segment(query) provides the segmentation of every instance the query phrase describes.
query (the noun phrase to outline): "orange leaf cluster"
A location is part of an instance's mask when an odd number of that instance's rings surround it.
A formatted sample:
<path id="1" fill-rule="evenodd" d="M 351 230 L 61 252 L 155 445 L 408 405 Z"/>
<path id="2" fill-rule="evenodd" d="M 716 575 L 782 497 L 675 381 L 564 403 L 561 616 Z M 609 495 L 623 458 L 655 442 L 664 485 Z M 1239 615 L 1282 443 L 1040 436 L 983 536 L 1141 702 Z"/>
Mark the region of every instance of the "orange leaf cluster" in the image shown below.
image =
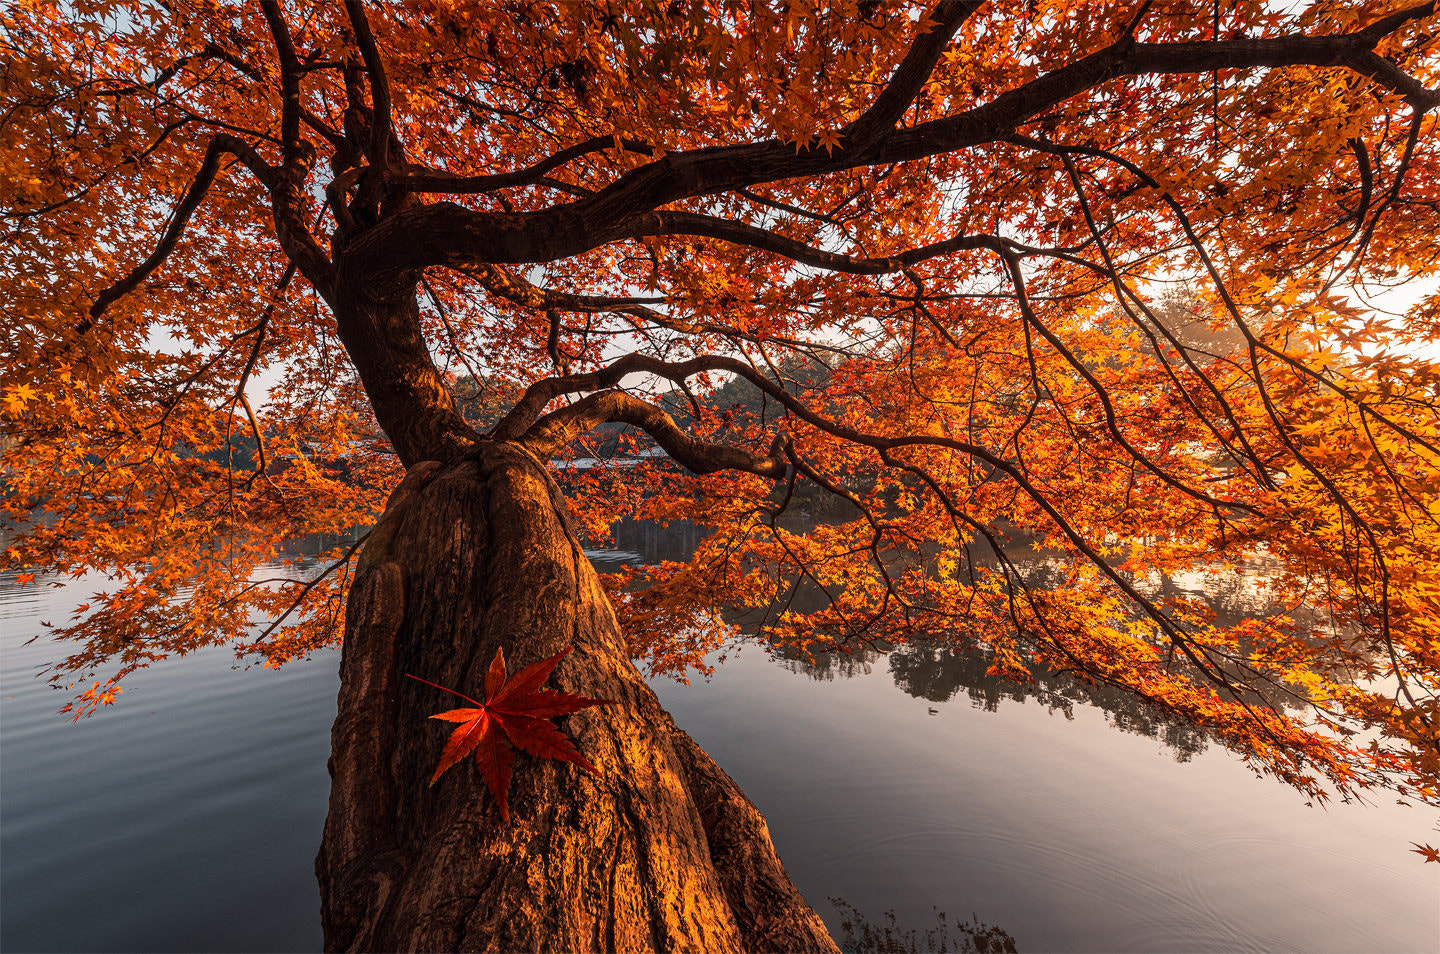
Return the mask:
<path id="1" fill-rule="evenodd" d="M 0 7 L 7 109 L 0 127 L 1 446 L 1 572 L 82 586 L 53 677 L 83 690 L 80 711 L 111 702 L 115 680 L 151 661 L 218 643 L 275 665 L 337 641 L 357 542 L 408 465 L 462 457 L 481 440 L 514 440 L 548 463 L 579 529 L 596 541 L 638 519 L 687 529 L 694 551 L 657 553 L 609 582 L 631 646 L 658 673 L 705 672 L 726 640 L 742 629 L 801 659 L 930 639 L 984 653 L 996 672 L 1021 680 L 1039 667 L 1128 692 L 1318 798 L 1383 786 L 1440 805 L 1440 256 L 1440 12 L 1391 1 L 1108 4 L 1071 0 L 738 2 L 209 4 L 24 0 Z M 492 749 L 511 739 L 489 714 L 463 726 Z"/>

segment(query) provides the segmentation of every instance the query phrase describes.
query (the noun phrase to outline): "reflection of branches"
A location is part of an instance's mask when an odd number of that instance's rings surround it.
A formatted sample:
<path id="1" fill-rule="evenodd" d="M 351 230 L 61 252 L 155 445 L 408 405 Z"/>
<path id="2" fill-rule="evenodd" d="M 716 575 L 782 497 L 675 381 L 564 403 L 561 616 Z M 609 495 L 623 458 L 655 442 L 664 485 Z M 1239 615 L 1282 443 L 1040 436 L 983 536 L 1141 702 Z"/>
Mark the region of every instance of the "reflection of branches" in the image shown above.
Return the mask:
<path id="1" fill-rule="evenodd" d="M 988 712 L 997 712 L 1003 700 L 1022 702 L 1033 699 L 1045 708 L 1072 716 L 1076 702 L 1100 709 L 1116 729 L 1160 740 L 1172 750 L 1177 761 L 1186 761 L 1205 749 L 1212 734 L 1120 687 L 1083 681 L 1062 670 L 1051 671 L 1036 665 L 1028 666 L 1029 682 L 1002 677 L 989 672 L 995 656 L 982 648 L 957 646 L 949 639 L 915 641 L 892 650 L 888 656 L 888 667 L 897 686 L 908 694 L 934 703 L 945 703 L 963 691 L 971 704 Z"/>
<path id="2" fill-rule="evenodd" d="M 1003 929 L 974 920 L 949 925 L 945 912 L 935 910 L 936 926 L 922 931 L 901 927 L 893 910 L 886 911 L 880 922 L 871 922 L 853 906 L 841 898 L 831 897 L 830 901 L 840 914 L 842 935 L 839 941 L 842 950 L 859 954 L 927 954 L 931 952 L 951 952 L 955 954 L 1016 954 L 1015 940 Z"/>

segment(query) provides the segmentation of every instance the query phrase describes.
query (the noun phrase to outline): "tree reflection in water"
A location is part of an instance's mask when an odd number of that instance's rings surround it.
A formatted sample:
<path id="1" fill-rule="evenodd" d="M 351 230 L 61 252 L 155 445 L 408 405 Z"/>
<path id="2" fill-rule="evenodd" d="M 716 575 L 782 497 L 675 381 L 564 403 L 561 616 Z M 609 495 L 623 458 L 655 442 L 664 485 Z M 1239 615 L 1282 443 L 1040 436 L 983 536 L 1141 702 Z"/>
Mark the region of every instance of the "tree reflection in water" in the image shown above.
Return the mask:
<path id="1" fill-rule="evenodd" d="M 1016 954 L 1015 942 L 1009 934 L 999 928 L 984 924 L 975 919 L 955 925 L 949 925 L 945 912 L 935 910 L 936 926 L 922 931 L 912 928 L 900 928 L 893 910 L 886 911 L 879 923 L 868 921 L 861 912 L 842 899 L 831 897 L 830 902 L 841 915 L 841 936 L 835 940 L 846 954 L 984 954 Z"/>
<path id="2" fill-rule="evenodd" d="M 1136 696 L 1107 685 L 1092 685 L 1036 665 L 1030 668 L 1031 681 L 1023 683 L 989 674 L 990 652 L 971 641 L 950 634 L 895 646 L 886 653 L 865 644 L 844 652 L 792 654 L 783 646 L 771 646 L 784 667 L 823 682 L 870 673 L 883 655 L 897 687 L 914 697 L 937 703 L 949 702 L 963 692 L 973 707 L 995 713 L 1003 701 L 1018 703 L 1031 699 L 1070 720 L 1077 704 L 1093 706 L 1103 712 L 1108 723 L 1118 730 L 1156 739 L 1168 748 L 1178 762 L 1186 762 L 1207 748 L 1209 733 L 1156 708 Z M 1246 618 L 1277 612 L 1266 595 L 1264 568 L 1258 564 L 1198 580 L 1129 578 L 1131 583 L 1155 600 L 1187 599 L 1203 601 L 1220 625 L 1232 625 Z M 679 520 L 665 527 L 650 521 L 623 520 L 615 525 L 610 548 L 589 551 L 602 571 L 620 563 L 689 560 L 705 528 Z M 1056 585 L 1062 573 L 1060 564 L 1043 550 L 1019 565 L 1027 585 L 1042 590 Z M 822 595 L 802 587 L 791 597 L 798 608 L 815 608 Z M 1250 701 L 1282 708 L 1290 701 L 1279 691 L 1265 696 L 1247 692 Z M 1306 609 L 1291 607 L 1288 611 L 1297 618 L 1306 617 Z"/>
<path id="3" fill-rule="evenodd" d="M 1003 701 L 1019 703 L 1029 699 L 1072 720 L 1076 704 L 1093 706 L 1103 712 L 1109 725 L 1119 730 L 1155 739 L 1167 747 L 1178 762 L 1186 762 L 1205 750 L 1212 737 L 1207 731 L 1174 717 L 1134 695 L 1111 686 L 1080 681 L 1069 674 L 1034 665 L 1029 667 L 1030 681 L 1024 683 L 990 674 L 991 654 L 982 644 L 951 634 L 899 644 L 885 651 L 866 644 L 841 652 L 792 655 L 782 645 L 774 648 L 785 668 L 824 682 L 870 673 L 883 655 L 897 687 L 914 697 L 937 703 L 948 702 L 963 693 L 973 707 L 995 713 Z M 1198 588 L 1186 587 L 1174 578 L 1130 581 L 1157 600 L 1180 599 L 1203 602 L 1219 625 L 1233 625 L 1246 618 L 1278 612 L 1265 595 L 1264 568 L 1258 565 L 1203 579 Z M 1058 570 L 1041 558 L 1024 567 L 1027 584 L 1041 590 L 1054 582 L 1049 577 Z M 1244 695 L 1250 702 L 1282 709 L 1294 704 L 1282 686 L 1263 695 L 1248 688 Z M 1292 607 L 1287 611 L 1294 617 L 1318 626 L 1305 607 Z"/>
<path id="4" fill-rule="evenodd" d="M 1185 762 L 1206 749 L 1209 740 L 1205 731 L 1173 718 L 1131 694 L 1106 685 L 1090 685 L 1040 667 L 1031 667 L 1032 682 L 1023 683 L 989 674 L 990 654 L 983 649 L 959 646 L 938 640 L 903 644 L 886 653 L 867 648 L 851 653 L 815 654 L 814 661 L 782 658 L 785 668 L 823 682 L 871 673 L 877 660 L 883 655 L 897 687 L 915 697 L 938 703 L 949 702 L 963 692 L 973 707 L 995 713 L 1003 701 L 1021 703 L 1031 698 L 1051 711 L 1072 719 L 1076 703 L 1100 708 L 1112 728 L 1156 739 L 1170 749 L 1177 761 Z"/>

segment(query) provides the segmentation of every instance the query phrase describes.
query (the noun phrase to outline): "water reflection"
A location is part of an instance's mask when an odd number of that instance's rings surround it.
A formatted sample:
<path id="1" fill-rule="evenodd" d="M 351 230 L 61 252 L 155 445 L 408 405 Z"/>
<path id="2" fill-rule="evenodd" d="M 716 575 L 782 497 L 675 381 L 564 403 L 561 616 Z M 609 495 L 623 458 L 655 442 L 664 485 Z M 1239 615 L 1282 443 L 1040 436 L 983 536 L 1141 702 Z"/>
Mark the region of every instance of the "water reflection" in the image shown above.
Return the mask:
<path id="1" fill-rule="evenodd" d="M 687 561 L 693 555 L 706 531 L 703 526 L 683 520 L 671 521 L 664 525 L 652 520 L 625 519 L 612 526 L 611 540 L 602 547 L 586 547 L 586 553 L 601 571 L 612 571 L 621 564 L 651 565 L 664 561 Z"/>
<path id="2" fill-rule="evenodd" d="M 883 654 L 896 687 L 913 697 L 945 704 L 963 693 L 973 708 L 992 713 L 998 712 L 1003 701 L 1019 704 L 1032 699 L 1051 712 L 1073 720 L 1076 704 L 1099 708 L 1112 728 L 1158 740 L 1170 749 L 1176 760 L 1184 763 L 1206 749 L 1209 741 L 1207 732 L 1164 713 L 1134 695 L 1111 686 L 1085 684 L 1066 674 L 1057 674 L 1036 665 L 1029 668 L 1032 681 L 1023 683 L 989 674 L 990 654 L 982 649 L 966 648 L 937 640 L 904 644 L 884 654 L 868 648 L 852 653 L 816 653 L 813 661 L 780 655 L 783 667 L 821 682 L 869 675 Z"/>
<path id="3" fill-rule="evenodd" d="M 747 647 L 707 681 L 654 683 L 664 705 L 762 808 L 787 869 L 847 951 L 1050 951 L 1431 950 L 1440 934 L 1440 872 L 1404 850 L 1434 817 L 1390 804 L 1306 811 L 1296 793 L 1252 773 L 1218 744 L 1181 766 L 1174 761 L 1191 740 L 1156 751 L 1170 729 L 1122 695 L 1039 672 L 1028 686 L 987 677 L 984 654 L 955 643 L 916 643 L 890 653 L 824 657 L 812 668 Z M 313 855 L 324 819 L 329 782 L 325 768 L 338 681 L 335 651 L 273 671 L 232 672 L 233 654 L 215 648 L 138 673 L 114 711 L 76 724 L 54 714 L 60 700 L 34 673 L 54 659 L 54 644 L 25 641 L 73 604 L 75 592 L 17 583 L 0 574 L 0 806 L 0 951 L 306 950 L 320 947 Z M 698 528 L 617 527 L 616 549 L 592 554 L 601 566 L 687 558 Z M 1213 600 L 1231 607 L 1260 599 L 1250 583 L 1219 581 Z M 312 564 L 334 539 L 299 543 L 290 554 Z M 977 918 L 941 926 L 936 909 Z"/>
<path id="4" fill-rule="evenodd" d="M 935 909 L 936 926 L 921 930 L 901 927 L 893 910 L 887 910 L 878 922 L 872 922 L 844 899 L 831 897 L 829 901 L 840 915 L 841 936 L 835 940 L 846 954 L 970 954 L 1016 954 L 1017 950 L 1014 939 L 1006 932 L 996 927 L 984 924 L 973 917 L 968 921 L 953 925 L 949 924 L 946 913 Z"/>
<path id="5" fill-rule="evenodd" d="M 962 634 L 942 634 L 893 646 L 861 644 L 830 652 L 794 651 L 780 644 L 770 647 L 782 667 L 821 682 L 870 675 L 883 657 L 896 686 L 910 696 L 940 704 L 963 694 L 973 708 L 996 714 L 1004 701 L 1019 704 L 1031 699 L 1052 713 L 1073 721 L 1077 704 L 1099 710 L 1112 728 L 1162 742 L 1177 762 L 1188 762 L 1213 742 L 1213 734 L 1114 686 L 1086 682 L 1032 663 L 1026 683 L 988 673 L 994 657 L 985 647 Z M 1159 604 L 1184 602 L 1204 606 L 1217 627 L 1231 627 L 1246 620 L 1282 612 L 1270 596 L 1268 581 L 1275 568 L 1258 561 L 1215 574 L 1192 572 L 1145 577 L 1126 572 L 1127 582 Z M 1027 587 L 1042 590 L 1062 586 L 1066 577 L 1065 565 L 1054 553 L 1043 548 L 1012 564 Z M 684 535 L 669 536 L 652 525 L 625 528 L 631 540 L 645 533 L 658 536 L 658 545 L 647 540 L 647 559 L 688 559 L 704 529 L 690 525 Z M 1243 697 L 1252 703 L 1284 711 L 1298 703 L 1280 687 L 1271 689 L 1244 687 Z M 800 611 L 819 610 L 827 600 L 823 592 L 801 585 L 790 601 Z M 1320 624 L 1305 607 L 1286 607 L 1283 612 L 1303 623 Z M 977 555 L 976 564 L 993 563 L 993 556 Z M 1030 538 L 1013 531 L 1023 546 Z M 748 619 L 752 629 L 759 620 Z"/>

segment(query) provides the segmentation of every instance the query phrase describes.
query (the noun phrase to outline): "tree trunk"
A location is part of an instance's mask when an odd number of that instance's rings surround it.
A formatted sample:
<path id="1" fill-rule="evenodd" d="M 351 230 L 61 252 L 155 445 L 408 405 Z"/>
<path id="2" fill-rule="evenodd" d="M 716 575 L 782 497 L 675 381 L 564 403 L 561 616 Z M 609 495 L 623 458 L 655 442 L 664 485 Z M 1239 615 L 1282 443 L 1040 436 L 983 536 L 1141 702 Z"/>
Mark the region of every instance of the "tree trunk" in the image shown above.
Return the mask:
<path id="1" fill-rule="evenodd" d="M 610 606 L 565 519 L 562 497 L 540 463 L 519 445 L 485 442 L 470 458 L 447 465 L 429 461 L 412 467 L 364 549 L 348 606 L 338 715 L 333 729 L 331 807 L 317 864 L 326 950 L 835 951 L 834 943 L 782 869 L 761 815 L 727 775 L 670 719 L 629 661 Z M 595 778 L 571 764 L 518 756 L 509 797 L 511 819 L 502 825 L 493 800 L 469 759 L 427 786 L 451 726 L 426 718 L 458 701 L 403 675 L 409 673 L 475 696 L 497 646 L 502 646 L 512 671 L 573 645 L 549 685 L 616 703 L 570 715 L 559 723 L 601 773 Z"/>

